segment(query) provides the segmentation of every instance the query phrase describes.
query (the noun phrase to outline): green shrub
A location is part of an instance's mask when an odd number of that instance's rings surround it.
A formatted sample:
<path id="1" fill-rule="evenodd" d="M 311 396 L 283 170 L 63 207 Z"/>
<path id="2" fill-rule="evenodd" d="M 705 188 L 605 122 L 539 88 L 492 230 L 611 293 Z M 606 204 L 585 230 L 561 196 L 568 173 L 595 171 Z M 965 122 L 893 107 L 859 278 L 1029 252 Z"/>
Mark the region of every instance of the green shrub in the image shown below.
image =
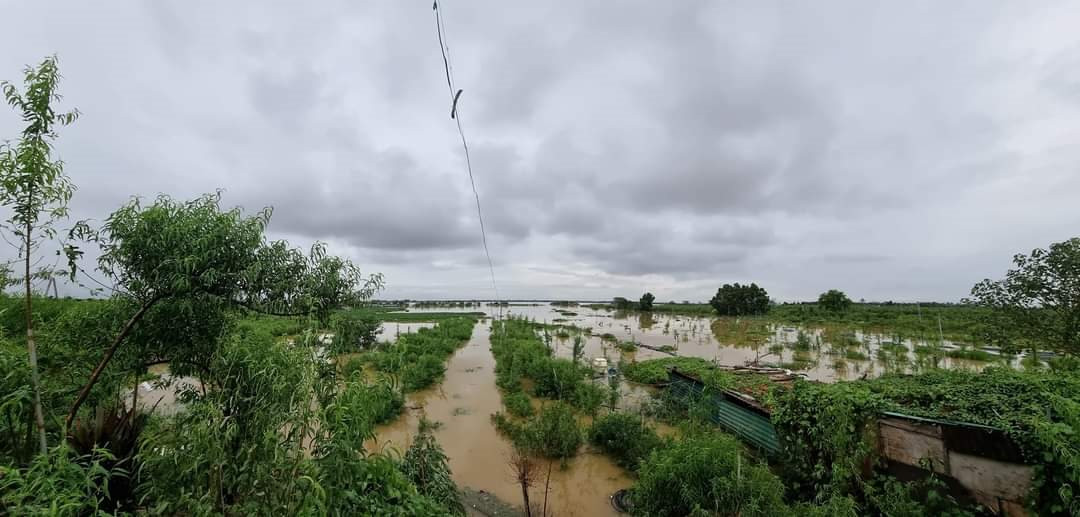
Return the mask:
<path id="1" fill-rule="evenodd" d="M 346 379 L 353 377 L 355 375 L 362 375 L 367 361 L 364 357 L 350 357 L 341 368 L 342 377 Z"/>
<path id="2" fill-rule="evenodd" d="M 590 382 L 584 381 L 577 384 L 569 401 L 573 406 L 585 414 L 594 416 L 609 397 L 609 389 L 601 385 Z"/>
<path id="3" fill-rule="evenodd" d="M 453 480 L 445 453 L 433 436 L 430 425 L 426 420 L 422 420 L 419 427 L 420 432 L 407 450 L 400 467 L 402 471 L 415 486 L 420 494 L 429 498 L 454 515 L 465 515 L 465 509 L 460 499 L 460 492 Z"/>
<path id="4" fill-rule="evenodd" d="M 381 323 L 377 316 L 371 313 L 360 311 L 344 311 L 335 314 L 331 319 L 331 328 L 334 333 L 331 349 L 336 354 L 355 352 L 370 348 L 376 343 L 377 336 L 381 329 Z"/>
<path id="5" fill-rule="evenodd" d="M 790 515 L 790 510 L 783 501 L 784 487 L 780 480 L 763 465 L 748 459 L 742 452 L 738 440 L 728 435 L 717 433 L 705 433 L 687 437 L 668 447 L 656 448 L 640 465 L 637 482 L 632 489 L 633 511 L 635 515 L 660 516 L 710 515 L 765 516 Z"/>
<path id="6" fill-rule="evenodd" d="M 706 371 L 713 369 L 714 365 L 710 361 L 696 357 L 664 357 L 666 358 L 653 359 L 631 363 L 624 368 L 623 374 L 627 380 L 645 384 L 658 384 L 668 382 L 669 376 L 667 371 L 671 368 L 676 368 L 680 371 L 692 375 L 699 376 Z"/>
<path id="7" fill-rule="evenodd" d="M 501 413 L 492 414 L 492 420 L 498 431 L 506 436 L 520 449 L 553 458 L 567 458 L 575 456 L 584 439 L 584 433 L 574 414 L 573 409 L 567 403 L 555 402 L 544 407 L 535 417 L 520 423 L 511 420 Z"/>
<path id="8" fill-rule="evenodd" d="M 519 417 L 528 417 L 533 415 L 534 411 L 529 396 L 522 391 L 517 391 L 503 395 L 503 404 L 512 415 Z"/>
<path id="9" fill-rule="evenodd" d="M 653 451 L 665 444 L 651 427 L 647 426 L 641 418 L 629 413 L 609 413 L 596 418 L 589 430 L 588 434 L 589 442 L 607 454 L 612 456 L 619 465 L 629 470 L 637 470 L 641 461 Z"/>
<path id="10" fill-rule="evenodd" d="M 546 456 L 556 458 L 567 458 L 575 456 L 583 441 L 583 433 L 571 407 L 565 403 L 555 402 L 544 407 L 528 424 L 527 430 L 532 449 Z"/>
<path id="11" fill-rule="evenodd" d="M 402 372 L 401 377 L 402 386 L 408 392 L 420 390 L 431 386 L 441 379 L 445 371 L 443 359 L 437 356 L 429 354 L 425 354 L 420 356 Z"/>
<path id="12" fill-rule="evenodd" d="M 110 470 L 103 467 L 102 463 L 114 460 L 103 450 L 77 459 L 64 443 L 45 454 L 36 455 L 26 470 L 0 465 L 0 500 L 5 514 L 16 515 L 93 515 L 102 510 L 106 497 L 106 488 L 111 478 L 128 477 L 131 473 L 121 470 Z"/>
<path id="13" fill-rule="evenodd" d="M 1033 509 L 1040 514 L 1055 514 L 1079 510 L 1073 494 L 1080 492 L 1080 441 L 1076 440 L 1075 429 L 1080 428 L 1080 375 L 1073 371 L 1021 371 L 994 366 L 980 372 L 933 370 L 917 375 L 887 375 L 873 380 L 827 384 L 797 381 L 790 390 L 779 392 L 772 417 L 784 451 L 782 472 L 789 486 L 799 498 L 822 500 L 833 493 L 858 494 L 866 487 L 860 473 L 865 463 L 874 459 L 870 436 L 874 419 L 883 409 L 922 417 L 974 423 L 1003 429 L 1019 446 L 1027 462 L 1037 465 L 1032 500 Z"/>

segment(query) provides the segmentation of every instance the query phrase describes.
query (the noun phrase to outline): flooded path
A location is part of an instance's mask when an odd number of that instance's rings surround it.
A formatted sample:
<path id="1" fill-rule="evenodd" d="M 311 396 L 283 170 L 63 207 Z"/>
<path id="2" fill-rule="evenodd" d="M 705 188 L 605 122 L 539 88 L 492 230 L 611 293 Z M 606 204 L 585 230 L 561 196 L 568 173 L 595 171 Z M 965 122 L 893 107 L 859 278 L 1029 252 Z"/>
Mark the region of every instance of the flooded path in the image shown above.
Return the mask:
<path id="1" fill-rule="evenodd" d="M 585 341 L 585 358 L 606 357 L 609 364 L 665 357 L 673 355 L 702 358 L 730 366 L 742 366 L 752 363 L 786 368 L 805 374 L 809 379 L 827 382 L 879 376 L 886 373 L 910 373 L 930 368 L 981 369 L 992 362 L 988 361 L 948 357 L 950 351 L 965 349 L 965 345 L 929 336 L 923 338 L 860 331 L 849 328 L 789 325 L 748 318 L 679 315 L 598 310 L 583 306 L 556 307 L 545 304 L 503 306 L 504 314 L 523 316 L 539 322 L 574 326 L 592 331 Z M 556 355 L 571 357 L 573 337 L 559 337 L 556 331 L 550 331 Z M 644 347 L 625 353 L 615 346 L 615 341 L 632 342 L 665 349 L 668 353 Z M 489 314 L 499 309 L 495 307 L 484 307 Z"/>
<path id="2" fill-rule="evenodd" d="M 417 432 L 421 415 L 442 425 L 433 433 L 448 456 L 454 479 L 459 487 L 486 491 L 511 504 L 521 506 L 521 489 L 513 480 L 507 463 L 511 450 L 510 442 L 498 434 L 490 420 L 490 415 L 503 409 L 500 395 L 495 385 L 494 360 L 489 348 L 490 322 L 477 323 L 469 343 L 455 353 L 448 362 L 445 379 L 438 387 L 408 395 L 406 404 L 409 409 L 398 420 L 377 429 L 377 442 L 371 447 L 382 448 L 392 447 L 403 453 Z M 604 516 L 617 515 L 609 504 L 609 496 L 618 489 L 630 487 L 632 479 L 609 459 L 584 447 L 579 455 L 571 459 L 565 469 L 560 469 L 557 460 L 552 469 L 551 488 L 548 504 L 556 516 Z M 532 502 L 543 501 L 543 487 L 538 485 L 529 493 Z"/>

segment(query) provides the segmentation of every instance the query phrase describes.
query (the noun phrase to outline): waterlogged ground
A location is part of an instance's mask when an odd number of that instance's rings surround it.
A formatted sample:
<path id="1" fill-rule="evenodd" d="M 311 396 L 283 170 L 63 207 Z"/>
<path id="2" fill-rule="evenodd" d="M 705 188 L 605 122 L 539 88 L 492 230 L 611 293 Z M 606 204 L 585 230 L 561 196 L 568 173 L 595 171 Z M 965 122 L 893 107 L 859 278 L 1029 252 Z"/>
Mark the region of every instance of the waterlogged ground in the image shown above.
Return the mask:
<path id="1" fill-rule="evenodd" d="M 927 336 L 902 336 L 840 328 L 787 326 L 753 319 L 713 318 L 615 312 L 578 307 L 557 308 L 545 304 L 473 308 L 494 316 L 523 316 L 539 322 L 591 330 L 583 335 L 585 360 L 605 358 L 609 365 L 673 355 L 701 357 L 725 365 L 779 365 L 821 381 L 875 376 L 888 372 L 910 372 L 934 366 L 979 369 L 991 362 L 946 357 L 949 350 L 970 350 L 967 346 Z M 511 443 L 497 433 L 489 417 L 503 408 L 494 373 L 495 362 L 489 348 L 490 320 L 478 323 L 469 342 L 448 360 L 445 378 L 437 387 L 408 395 L 406 414 L 377 430 L 377 438 L 367 445 L 371 449 L 394 449 L 403 453 L 415 436 L 421 416 L 441 424 L 434 433 L 448 457 L 455 481 L 463 488 L 490 493 L 510 504 L 521 505 L 520 487 L 514 482 L 507 464 Z M 553 464 L 548 509 L 558 516 L 595 516 L 616 515 L 609 502 L 610 494 L 633 483 L 628 474 L 605 456 L 591 452 L 587 446 L 564 466 Z M 155 389 L 151 382 L 140 388 L 140 407 L 158 405 L 158 411 L 173 409 L 175 387 Z M 546 336 L 557 355 L 571 358 L 575 332 L 552 327 Z M 377 339 L 386 341 L 434 324 L 385 322 Z M 634 407 L 650 395 L 650 388 L 621 383 L 620 407 Z M 632 342 L 644 345 L 629 353 L 618 348 L 618 342 Z M 532 501 L 543 501 L 543 486 L 532 489 Z M 168 369 L 162 364 L 154 372 L 168 379 Z M 457 309 L 425 308 L 421 311 L 461 311 Z"/>
<path id="2" fill-rule="evenodd" d="M 932 367 L 980 369 L 998 358 L 975 360 L 946 356 L 961 350 L 979 354 L 966 345 L 939 339 L 935 336 L 910 336 L 876 333 L 837 327 L 806 327 L 771 323 L 751 318 L 714 318 L 596 310 L 585 307 L 557 307 L 542 304 L 501 307 L 502 315 L 524 316 L 536 321 L 591 329 L 591 335 L 585 336 L 585 358 L 605 357 L 610 364 L 678 355 L 704 358 L 722 365 L 739 366 L 755 363 L 765 366 L 780 366 L 804 374 L 810 379 L 828 381 L 874 377 L 889 372 L 912 372 Z M 554 329 L 550 331 L 552 345 L 559 356 L 571 357 L 573 345 L 573 337 L 559 337 L 559 332 Z M 624 353 L 615 344 L 630 341 L 648 346 Z M 500 307 L 482 307 L 489 314 L 498 314 Z"/>
<path id="3" fill-rule="evenodd" d="M 455 481 L 460 487 L 492 493 L 502 500 L 517 505 L 521 504 L 521 489 L 513 480 L 507 464 L 511 449 L 511 443 L 497 433 L 489 416 L 503 409 L 499 393 L 495 386 L 494 359 L 489 348 L 490 322 L 477 324 L 470 342 L 454 354 L 448 362 L 445 379 L 439 386 L 408 395 L 406 414 L 395 421 L 378 429 L 376 441 L 368 446 L 374 448 L 393 448 L 404 452 L 417 432 L 420 416 L 441 424 L 434 434 L 448 457 Z M 631 486 L 632 481 L 625 472 L 605 456 L 586 451 L 571 459 L 563 469 L 557 462 L 553 463 L 548 507 L 558 516 L 595 516 L 616 515 L 609 502 L 609 496 L 617 490 Z M 543 491 L 540 486 L 531 491 L 533 501 L 542 501 Z"/>

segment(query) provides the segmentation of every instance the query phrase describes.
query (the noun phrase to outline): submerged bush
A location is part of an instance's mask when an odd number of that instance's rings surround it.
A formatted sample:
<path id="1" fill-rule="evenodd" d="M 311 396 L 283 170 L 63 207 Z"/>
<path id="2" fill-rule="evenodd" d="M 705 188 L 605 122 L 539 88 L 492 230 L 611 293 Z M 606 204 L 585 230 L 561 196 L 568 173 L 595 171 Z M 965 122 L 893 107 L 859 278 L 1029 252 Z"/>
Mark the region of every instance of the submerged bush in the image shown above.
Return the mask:
<path id="1" fill-rule="evenodd" d="M 430 498 L 454 515 L 465 515 L 465 510 L 460 499 L 460 493 L 452 478 L 446 455 L 432 434 L 431 427 L 425 419 L 420 422 L 420 432 L 405 454 L 400 469 L 416 487 L 419 493 Z"/>
<path id="2" fill-rule="evenodd" d="M 376 342 L 377 336 L 381 329 L 382 325 L 378 317 L 369 312 L 352 310 L 336 313 L 331 319 L 331 329 L 335 332 L 331 347 L 335 354 L 357 352 L 372 347 Z"/>
<path id="3" fill-rule="evenodd" d="M 575 456 L 583 441 L 583 434 L 582 429 L 575 416 L 573 410 L 568 404 L 557 402 L 545 406 L 534 419 L 528 423 L 528 434 L 534 449 L 546 456 L 556 458 L 567 458 Z"/>
<path id="4" fill-rule="evenodd" d="M 779 478 L 772 474 L 765 465 L 754 462 L 743 455 L 740 444 L 733 436 L 717 433 L 704 433 L 684 438 L 669 447 L 655 449 L 640 465 L 637 482 L 632 489 L 633 511 L 634 515 L 653 516 L 722 515 L 745 517 L 785 515 L 791 512 L 783 500 L 784 487 Z"/>
<path id="5" fill-rule="evenodd" d="M 554 402 L 542 408 L 537 416 L 520 423 L 511 420 L 501 413 L 492 414 L 492 420 L 498 431 L 506 436 L 521 450 L 542 455 L 551 458 L 570 458 L 576 454 L 584 440 L 584 433 L 570 405 L 560 402 Z"/>
<path id="6" fill-rule="evenodd" d="M 517 391 L 503 395 L 503 404 L 512 415 L 519 417 L 528 417 L 534 415 L 534 410 L 532 406 L 531 401 L 528 395 L 522 391 Z"/>
<path id="7" fill-rule="evenodd" d="M 653 429 L 645 424 L 642 418 L 629 413 L 609 413 L 596 418 L 589 430 L 588 436 L 589 442 L 607 454 L 612 456 L 619 465 L 629 470 L 637 470 L 641 461 L 647 457 L 653 451 L 664 445 L 664 442 Z"/>
<path id="8" fill-rule="evenodd" d="M 433 385 L 441 379 L 445 371 L 444 361 L 470 339 L 476 320 L 470 317 L 455 317 L 441 320 L 435 327 L 421 329 L 414 333 L 403 334 L 393 343 L 378 350 L 364 354 L 365 360 L 371 362 L 375 369 L 400 376 L 402 387 L 406 392 L 424 389 Z"/>
<path id="9" fill-rule="evenodd" d="M 443 359 L 437 356 L 428 354 L 418 356 L 415 361 L 404 369 L 401 374 L 401 380 L 403 388 L 407 391 L 417 391 L 431 386 L 441 379 L 445 372 L 445 368 Z"/>

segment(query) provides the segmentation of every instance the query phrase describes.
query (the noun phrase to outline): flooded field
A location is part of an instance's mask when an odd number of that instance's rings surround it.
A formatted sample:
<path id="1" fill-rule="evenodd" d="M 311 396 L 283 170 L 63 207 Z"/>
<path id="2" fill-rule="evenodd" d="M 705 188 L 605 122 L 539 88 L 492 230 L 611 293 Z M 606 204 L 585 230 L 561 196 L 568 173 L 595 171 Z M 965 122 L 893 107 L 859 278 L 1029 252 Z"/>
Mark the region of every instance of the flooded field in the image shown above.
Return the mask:
<path id="1" fill-rule="evenodd" d="M 377 341 L 395 341 L 398 335 L 414 332 L 422 328 L 431 328 L 436 324 L 429 322 L 409 322 L 407 323 L 386 321 L 388 322 L 383 322 L 381 329 L 377 335 Z"/>
<path id="2" fill-rule="evenodd" d="M 917 353 L 932 344 L 907 338 L 821 328 L 803 328 L 763 323 L 757 320 L 618 313 L 581 307 L 559 308 L 546 305 L 501 307 L 502 316 L 515 315 L 556 325 L 571 325 L 586 330 L 584 359 L 605 358 L 608 365 L 673 355 L 702 357 L 725 365 L 778 364 L 806 374 L 809 378 L 827 381 L 877 375 L 889 371 L 908 371 L 919 368 L 921 355 Z M 406 414 L 392 423 L 380 427 L 371 448 L 405 450 L 417 432 L 420 417 L 440 423 L 435 435 L 448 456 L 455 480 L 462 487 L 491 493 L 508 503 L 521 504 L 520 487 L 514 483 L 507 463 L 512 444 L 497 433 L 489 417 L 503 408 L 494 373 L 495 362 L 489 348 L 490 321 L 478 324 L 470 341 L 449 360 L 444 381 L 436 387 L 409 395 Z M 616 515 L 608 500 L 611 494 L 632 484 L 630 476 L 606 457 L 586 449 L 563 467 L 553 466 L 549 506 L 560 516 Z M 572 357 L 573 336 L 553 326 L 544 336 L 559 357 Z M 633 407 L 649 396 L 649 388 L 621 383 L 620 406 Z M 987 363 L 948 358 L 939 353 L 935 355 L 940 366 L 978 368 Z M 628 341 L 645 345 L 624 353 L 616 344 Z M 958 347 L 955 343 L 934 341 L 937 352 Z M 396 323 L 385 323 L 383 333 L 397 332 Z M 542 489 L 536 488 L 531 500 L 542 500 Z M 487 314 L 497 315 L 499 307 L 483 307 Z"/>
<path id="3" fill-rule="evenodd" d="M 393 448 L 403 452 L 417 431 L 421 416 L 441 424 L 434 434 L 448 457 L 455 480 L 460 487 L 486 491 L 511 504 L 520 505 L 521 497 L 520 487 L 513 480 L 507 462 L 512 448 L 509 441 L 497 433 L 489 418 L 492 414 L 503 409 L 500 395 L 495 385 L 494 359 L 489 349 L 489 322 L 476 325 L 472 339 L 449 360 L 444 382 L 433 388 L 407 396 L 407 412 L 393 423 L 380 427 L 373 448 Z M 616 515 L 609 502 L 609 496 L 618 489 L 629 487 L 632 483 L 626 472 L 605 456 L 586 451 L 569 460 L 565 468 L 560 468 L 557 459 L 552 468 L 549 508 L 558 516 L 593 516 Z M 532 501 L 543 500 L 542 489 L 537 488 Z"/>
<path id="4" fill-rule="evenodd" d="M 559 308 L 545 305 L 501 307 L 501 316 L 521 316 L 552 325 L 543 336 L 559 357 L 572 357 L 576 330 L 559 326 L 571 326 L 583 330 L 584 358 L 589 363 L 602 357 L 614 369 L 628 362 L 674 355 L 700 357 L 726 365 L 779 365 L 821 381 L 876 376 L 889 371 L 913 371 L 934 365 L 955 368 L 981 368 L 989 362 L 946 357 L 947 350 L 969 350 L 962 345 L 942 340 L 930 341 L 843 329 L 789 326 L 752 319 L 716 318 L 614 312 L 580 307 Z M 434 434 L 448 457 L 454 479 L 461 488 L 490 493 L 508 504 L 521 505 L 521 494 L 508 465 L 512 447 L 510 441 L 497 432 L 490 416 L 504 409 L 495 381 L 495 361 L 490 349 L 490 320 L 478 323 L 469 342 L 448 359 L 444 380 L 435 387 L 408 395 L 405 413 L 393 422 L 377 428 L 377 437 L 367 444 L 370 450 L 392 450 L 402 454 L 417 433 L 421 417 L 439 424 Z M 630 475 L 607 457 L 584 447 L 582 452 L 562 465 L 556 459 L 552 466 L 548 509 L 559 516 L 595 516 L 616 515 L 608 500 L 613 493 L 634 483 Z M 158 412 L 174 410 L 176 385 L 163 388 L 148 380 L 139 386 L 140 407 L 158 406 Z M 620 382 L 619 406 L 632 409 L 648 398 L 653 388 Z M 390 342 L 403 334 L 434 326 L 431 322 L 384 323 L 377 339 Z M 157 365 L 150 370 L 164 381 L 170 376 L 166 365 Z M 543 501 L 542 483 L 532 490 L 532 501 Z M 491 316 L 498 314 L 500 307 L 482 307 Z M 594 383 L 608 383 L 600 373 Z M 640 345 L 627 352 L 629 342 Z M 456 310 L 425 308 L 421 311 Z M 187 384 L 198 380 L 178 379 Z"/>
<path id="5" fill-rule="evenodd" d="M 536 305 L 502 307 L 503 314 L 528 317 L 538 322 L 572 326 L 592 330 L 585 338 L 585 358 L 605 357 L 610 364 L 678 355 L 704 358 L 725 365 L 739 366 L 753 363 L 783 367 L 821 381 L 845 380 L 877 376 L 889 372 L 912 372 L 932 367 L 980 369 L 999 357 L 961 344 L 928 336 L 922 339 L 911 336 L 880 334 L 831 327 L 806 327 L 770 323 L 757 319 L 700 317 L 645 313 L 631 313 L 590 309 L 584 306 L 563 308 L 542 304 Z M 573 338 L 553 330 L 549 332 L 557 356 L 571 357 Z M 642 345 L 632 352 L 625 352 L 616 346 L 616 342 L 632 342 Z M 483 307 L 488 314 L 498 313 L 498 307 Z M 950 353 L 967 357 L 949 357 Z"/>

